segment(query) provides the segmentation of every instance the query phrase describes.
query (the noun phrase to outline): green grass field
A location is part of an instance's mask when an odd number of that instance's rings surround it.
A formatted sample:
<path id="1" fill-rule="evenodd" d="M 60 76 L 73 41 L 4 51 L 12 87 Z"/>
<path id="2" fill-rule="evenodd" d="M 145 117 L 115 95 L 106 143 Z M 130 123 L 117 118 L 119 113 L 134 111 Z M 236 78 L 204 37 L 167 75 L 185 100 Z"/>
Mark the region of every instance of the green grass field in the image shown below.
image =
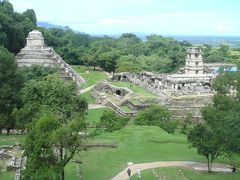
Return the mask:
<path id="1" fill-rule="evenodd" d="M 86 119 L 87 117 L 87 122 L 92 123 L 98 123 L 100 121 L 100 117 L 101 117 L 103 113 L 107 108 L 99 108 L 97 109 L 89 109 L 87 112 Z"/>
<path id="2" fill-rule="evenodd" d="M 140 163 L 157 161 L 166 160 L 164 161 L 175 160 L 180 160 L 199 161 L 206 162 L 206 158 L 197 154 L 196 149 L 190 148 L 185 135 L 180 134 L 172 135 L 174 134 L 169 134 L 157 127 L 133 126 L 127 126 L 126 128 L 110 133 L 104 133 L 96 137 L 93 141 L 102 142 L 112 142 L 114 141 L 118 143 L 118 148 L 108 149 L 104 148 L 92 149 L 82 153 L 83 155 L 83 164 L 81 164 L 81 170 L 83 174 L 83 179 L 90 180 L 94 179 L 103 180 L 112 178 L 122 170 L 127 167 L 127 162 Z M 77 179 L 76 172 L 76 166 L 73 162 L 66 167 L 66 179 Z M 224 161 L 228 163 L 226 159 L 219 158 L 214 162 L 224 162 Z M 221 174 L 216 173 L 216 177 L 221 176 Z M 196 175 L 193 171 L 192 176 Z M 235 175 L 240 178 L 240 175 Z M 198 174 L 196 176 L 202 177 Z"/>
<path id="3" fill-rule="evenodd" d="M 0 172 L 0 180 L 14 180 L 15 175 L 15 171 L 4 171 Z"/>
<path id="4" fill-rule="evenodd" d="M 80 94 L 80 96 L 85 98 L 89 104 L 93 104 L 96 103 L 96 100 L 91 96 L 90 91 L 87 91 L 87 92 Z"/>
<path id="5" fill-rule="evenodd" d="M 90 87 L 91 86 L 102 80 L 107 79 L 107 78 L 106 74 L 102 71 L 95 71 L 91 70 L 89 71 L 89 67 L 85 66 L 75 65 L 73 66 L 72 66 L 76 72 L 80 73 L 81 76 L 85 79 L 86 83 L 82 85 L 82 88 Z M 88 71 L 90 72 L 88 73 L 86 73 L 87 70 Z"/>
<path id="6" fill-rule="evenodd" d="M 91 71 L 88 73 L 84 73 L 80 75 L 85 79 L 86 83 L 84 84 L 83 84 L 82 88 L 85 88 L 93 85 L 102 80 L 106 79 L 108 77 L 103 73 L 105 72 L 97 71 Z"/>
<path id="7" fill-rule="evenodd" d="M 84 162 L 80 166 L 80 170 L 82 173 L 83 179 L 90 180 L 95 179 L 102 180 L 109 179 L 114 176 L 126 167 L 127 167 L 126 163 L 129 162 L 139 163 L 166 160 L 182 160 L 201 161 L 206 162 L 205 158 L 197 154 L 196 149 L 190 148 L 185 135 L 179 134 L 174 135 L 167 133 L 158 127 L 136 126 L 132 125 L 115 132 L 102 134 L 89 141 L 100 142 L 118 142 L 118 148 L 104 148 L 90 149 L 87 151 L 81 152 L 82 158 L 76 156 L 75 159 L 80 159 Z M 214 173 L 212 177 L 206 173 L 202 173 L 186 169 L 183 169 L 185 175 L 191 179 L 225 179 L 240 179 L 240 173 L 230 174 Z M 71 180 L 75 180 L 80 178 L 76 174 L 76 163 L 70 162 L 65 169 L 66 171 L 66 179 Z M 11 136 L 0 135 L 0 144 L 14 144 L 14 142 L 20 142 L 25 136 L 19 136 L 9 135 Z M 89 110 L 87 118 L 89 120 L 98 121 L 104 108 Z M 174 172 L 177 174 L 176 168 L 161 168 L 160 170 L 161 174 L 170 174 L 172 179 L 175 177 Z M 4 171 L 0 175 L 0 179 L 13 179 L 14 173 Z M 144 178 L 146 172 L 146 180 L 153 178 L 151 172 L 146 170 L 142 172 Z M 219 158 L 215 162 L 226 162 L 226 159 Z"/>
<path id="8" fill-rule="evenodd" d="M 126 163 L 129 162 L 139 163 L 156 161 L 163 160 L 188 160 L 205 161 L 204 157 L 198 155 L 195 149 L 189 149 L 189 145 L 184 135 L 175 135 L 169 134 L 157 127 L 130 126 L 112 133 L 104 133 L 96 137 L 94 140 L 99 142 L 104 141 L 112 142 L 114 141 L 118 143 L 118 148 L 109 149 L 103 148 L 93 149 L 83 152 L 83 164 L 81 165 L 83 174 L 83 179 L 89 180 L 99 178 L 97 179 L 101 180 L 109 179 L 115 175 L 127 166 Z M 70 179 L 70 175 L 72 177 L 73 167 L 76 173 L 76 168 L 74 164 L 70 164 L 67 168 L 66 179 Z M 74 178 L 77 179 L 77 176 Z"/>
<path id="9" fill-rule="evenodd" d="M 25 135 L 0 135 L 0 145 L 13 145 L 17 144 L 22 143 L 22 142 L 24 139 Z"/>
<path id="10" fill-rule="evenodd" d="M 240 172 L 234 173 L 229 172 L 231 173 L 217 172 L 219 173 L 214 172 L 209 174 L 209 173 L 201 171 L 198 171 L 186 168 L 168 167 L 169 168 L 163 167 L 165 168 L 158 168 L 154 169 L 154 171 L 158 176 L 159 177 L 163 179 L 163 178 L 167 180 L 186 180 L 186 178 L 190 180 L 238 180 L 240 177 Z M 157 180 L 157 179 L 154 175 L 152 170 L 143 170 L 145 171 L 141 171 L 141 180 Z M 135 175 L 130 179 L 134 180 L 138 180 L 137 175 Z"/>
<path id="11" fill-rule="evenodd" d="M 132 112 L 132 110 L 127 106 L 123 106 L 119 107 L 124 111 L 127 112 Z"/>
<path id="12" fill-rule="evenodd" d="M 71 65 L 71 66 L 76 72 L 81 73 L 86 73 L 86 71 L 90 71 L 91 68 L 87 66 L 77 65 Z"/>

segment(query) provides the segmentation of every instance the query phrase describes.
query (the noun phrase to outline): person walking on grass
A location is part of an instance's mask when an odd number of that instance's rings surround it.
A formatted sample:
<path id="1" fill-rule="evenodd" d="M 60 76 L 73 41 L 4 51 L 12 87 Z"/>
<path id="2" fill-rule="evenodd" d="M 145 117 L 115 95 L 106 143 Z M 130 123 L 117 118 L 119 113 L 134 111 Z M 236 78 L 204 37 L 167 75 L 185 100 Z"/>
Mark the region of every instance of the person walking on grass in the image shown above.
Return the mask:
<path id="1" fill-rule="evenodd" d="M 139 168 L 137 171 L 137 175 L 138 179 L 141 179 L 141 170 Z"/>
<path id="2" fill-rule="evenodd" d="M 130 179 L 131 174 L 131 170 L 129 166 L 127 172 L 129 179 Z"/>

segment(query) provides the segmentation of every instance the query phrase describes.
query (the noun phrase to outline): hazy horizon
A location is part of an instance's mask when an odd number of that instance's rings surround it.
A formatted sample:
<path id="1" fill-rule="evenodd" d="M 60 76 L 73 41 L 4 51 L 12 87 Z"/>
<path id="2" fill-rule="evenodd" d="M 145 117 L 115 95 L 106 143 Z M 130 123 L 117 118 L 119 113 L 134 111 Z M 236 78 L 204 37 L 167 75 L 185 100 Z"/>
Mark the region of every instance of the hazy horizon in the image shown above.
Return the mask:
<path id="1" fill-rule="evenodd" d="M 143 0 L 139 1 L 135 0 L 94 0 L 82 1 L 72 0 L 60 2 L 56 0 L 49 1 L 45 0 L 26 0 L 22 1 L 18 0 L 10 0 L 14 7 L 15 11 L 22 12 L 28 9 L 34 9 L 36 13 L 39 22 L 46 22 L 57 25 L 67 26 L 74 30 L 94 35 L 105 35 L 118 34 L 130 32 L 132 33 L 157 34 L 169 36 L 188 36 L 240 36 L 240 25 L 238 22 L 240 15 L 240 11 L 238 11 L 238 7 L 240 7 L 240 1 L 232 0 L 224 1 L 226 0 L 203 0 L 199 1 L 193 0 L 170 0 Z"/>

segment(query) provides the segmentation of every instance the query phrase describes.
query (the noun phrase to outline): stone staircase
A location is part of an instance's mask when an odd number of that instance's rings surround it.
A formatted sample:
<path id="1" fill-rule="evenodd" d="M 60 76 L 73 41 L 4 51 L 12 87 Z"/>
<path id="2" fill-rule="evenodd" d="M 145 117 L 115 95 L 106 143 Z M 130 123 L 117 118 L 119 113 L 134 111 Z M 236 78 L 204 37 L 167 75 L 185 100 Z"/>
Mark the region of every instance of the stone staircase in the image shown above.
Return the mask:
<path id="1" fill-rule="evenodd" d="M 18 67 L 29 67 L 34 64 L 37 64 L 43 66 L 54 67 L 58 69 L 61 77 L 62 78 L 66 80 L 71 80 L 75 81 L 78 87 L 81 87 L 81 84 L 85 83 L 85 81 L 79 74 L 74 71 L 72 67 L 67 64 L 52 48 L 46 47 L 39 49 L 33 49 L 23 48 L 20 52 L 16 57 L 16 61 L 18 62 Z"/>
<path id="2" fill-rule="evenodd" d="M 32 30 L 34 31 L 29 32 L 27 39 L 27 43 L 25 47 L 17 54 L 16 58 L 17 64 L 18 62 L 18 67 L 29 67 L 35 64 L 42 66 L 53 67 L 58 69 L 61 77 L 66 80 L 71 80 L 75 81 L 78 87 L 80 88 L 83 83 L 85 83 L 85 81 L 79 74 L 74 71 L 72 67 L 67 64 L 51 47 L 46 47 L 44 44 L 44 39 L 41 32 L 37 30 Z"/>

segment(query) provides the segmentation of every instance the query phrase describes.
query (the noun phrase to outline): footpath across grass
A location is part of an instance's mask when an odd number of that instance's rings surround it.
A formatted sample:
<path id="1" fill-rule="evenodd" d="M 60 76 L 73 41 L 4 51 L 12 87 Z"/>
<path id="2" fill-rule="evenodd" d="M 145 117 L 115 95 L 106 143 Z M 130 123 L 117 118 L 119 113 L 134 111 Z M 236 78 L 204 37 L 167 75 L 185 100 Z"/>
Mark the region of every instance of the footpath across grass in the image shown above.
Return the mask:
<path id="1" fill-rule="evenodd" d="M 101 148 L 89 149 L 88 151 L 82 152 L 82 163 L 80 167 L 82 174 L 82 178 L 86 180 L 90 180 L 94 179 L 103 180 L 110 179 L 116 175 L 126 167 L 128 162 L 139 163 L 159 161 L 182 161 L 193 161 L 206 162 L 206 157 L 198 155 L 197 151 L 193 148 L 189 148 L 190 146 L 185 135 L 181 134 L 177 134 L 175 135 L 167 133 L 158 127 L 140 126 L 131 125 L 118 131 L 110 133 L 104 133 L 98 136 L 93 139 L 94 142 L 116 142 L 119 146 L 116 148 Z M 66 179 L 72 180 L 80 178 L 76 174 L 76 164 L 70 163 L 66 168 Z M 199 179 L 201 179 L 201 174 L 195 174 L 195 171 L 187 170 L 186 171 L 187 174 L 189 171 L 189 177 L 199 176 Z M 227 159 L 218 158 L 215 162 L 223 162 L 228 163 Z M 221 175 L 216 175 L 216 177 L 221 176 Z M 235 175 L 238 176 L 240 180 L 240 175 Z M 194 177 L 189 179 L 195 179 Z M 79 157 L 74 157 L 77 159 Z"/>
<path id="2" fill-rule="evenodd" d="M 153 170 L 151 169 L 141 171 L 141 180 L 155 180 L 159 178 L 163 179 L 172 180 L 187 180 L 185 179 L 194 180 L 239 180 L 240 178 L 240 172 L 233 173 L 229 172 L 228 173 L 224 172 L 215 172 L 209 173 L 205 171 L 198 171 L 191 169 L 187 168 L 169 167 L 164 167 L 162 168 L 157 168 Z M 136 174 L 130 179 L 135 180 L 139 180 L 139 179 Z M 157 175 L 158 177 L 158 178 L 156 177 Z"/>
<path id="3" fill-rule="evenodd" d="M 128 162 L 138 163 L 149 162 L 164 160 L 184 160 L 201 161 L 205 161 L 205 158 L 197 154 L 196 149 L 190 149 L 187 141 L 186 136 L 180 134 L 176 135 L 169 134 L 164 131 L 158 127 L 134 126 L 127 126 L 126 128 L 110 133 L 104 133 L 94 138 L 94 141 L 103 142 L 118 142 L 118 148 L 101 148 L 91 149 L 83 153 L 83 164 L 80 165 L 83 173 L 83 179 L 89 180 L 98 178 L 96 179 L 101 180 L 110 179 L 113 177 L 126 167 Z M 75 179 L 80 178 L 76 175 L 76 166 L 73 162 L 66 167 L 66 179 L 69 179 L 74 176 L 72 173 L 75 174 Z M 72 169 L 73 167 L 75 171 Z"/>

